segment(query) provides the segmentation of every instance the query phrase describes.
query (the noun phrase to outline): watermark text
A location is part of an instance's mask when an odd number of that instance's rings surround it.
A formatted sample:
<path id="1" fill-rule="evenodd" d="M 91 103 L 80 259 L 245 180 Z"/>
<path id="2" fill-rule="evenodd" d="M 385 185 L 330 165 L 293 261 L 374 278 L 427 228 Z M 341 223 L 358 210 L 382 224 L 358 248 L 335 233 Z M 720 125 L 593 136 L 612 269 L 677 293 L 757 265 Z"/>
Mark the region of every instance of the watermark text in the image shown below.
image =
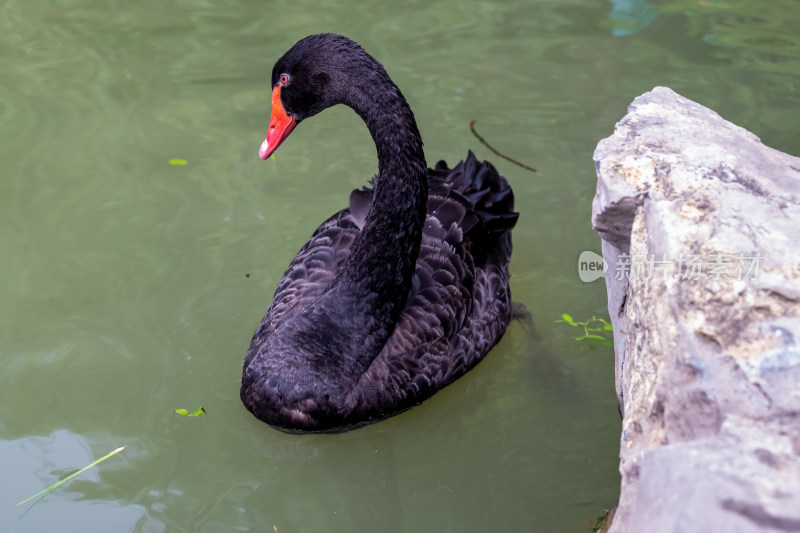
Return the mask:
<path id="1" fill-rule="evenodd" d="M 655 276 L 660 276 L 664 279 L 697 280 L 757 280 L 760 275 L 763 258 L 761 252 L 731 254 L 719 253 L 707 255 L 680 253 L 620 254 L 615 264 L 610 265 L 599 255 L 590 251 L 583 251 L 578 259 L 578 271 L 580 279 L 585 282 L 593 281 L 602 276 L 611 269 L 610 275 L 616 280 L 651 279 Z"/>

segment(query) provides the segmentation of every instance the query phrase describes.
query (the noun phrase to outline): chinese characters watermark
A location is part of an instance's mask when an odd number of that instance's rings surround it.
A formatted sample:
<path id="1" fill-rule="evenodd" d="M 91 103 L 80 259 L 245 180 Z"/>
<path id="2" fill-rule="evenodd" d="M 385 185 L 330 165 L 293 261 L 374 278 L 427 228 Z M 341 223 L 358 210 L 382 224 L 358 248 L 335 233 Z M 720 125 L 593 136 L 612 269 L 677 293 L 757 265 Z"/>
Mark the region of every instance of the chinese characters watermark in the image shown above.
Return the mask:
<path id="1" fill-rule="evenodd" d="M 706 255 L 682 253 L 620 254 L 615 264 L 610 266 L 600 255 L 590 251 L 583 251 L 578 260 L 579 278 L 586 283 L 601 277 L 613 267 L 611 274 L 616 280 L 651 279 L 655 276 L 660 276 L 664 279 L 697 280 L 705 279 L 712 280 L 757 280 L 760 275 L 763 258 L 760 252 L 750 253 L 717 253 Z"/>

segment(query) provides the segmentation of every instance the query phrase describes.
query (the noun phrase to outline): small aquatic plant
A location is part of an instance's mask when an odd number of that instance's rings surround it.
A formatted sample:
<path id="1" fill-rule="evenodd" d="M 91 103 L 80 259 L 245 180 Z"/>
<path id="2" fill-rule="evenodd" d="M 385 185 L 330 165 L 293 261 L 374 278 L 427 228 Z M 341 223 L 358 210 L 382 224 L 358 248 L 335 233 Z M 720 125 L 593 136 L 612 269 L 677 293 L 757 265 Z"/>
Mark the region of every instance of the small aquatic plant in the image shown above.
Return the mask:
<path id="1" fill-rule="evenodd" d="M 613 331 L 612 325 L 604 319 L 593 316 L 589 319 L 585 321 L 575 321 L 570 314 L 563 313 L 560 320 L 555 320 L 554 323 L 565 323 L 573 327 L 579 328 L 583 328 L 583 334 L 572 338 L 577 342 L 587 345 L 591 348 L 595 348 L 598 344 L 604 346 L 613 346 L 612 339 L 606 338 L 607 332 Z"/>

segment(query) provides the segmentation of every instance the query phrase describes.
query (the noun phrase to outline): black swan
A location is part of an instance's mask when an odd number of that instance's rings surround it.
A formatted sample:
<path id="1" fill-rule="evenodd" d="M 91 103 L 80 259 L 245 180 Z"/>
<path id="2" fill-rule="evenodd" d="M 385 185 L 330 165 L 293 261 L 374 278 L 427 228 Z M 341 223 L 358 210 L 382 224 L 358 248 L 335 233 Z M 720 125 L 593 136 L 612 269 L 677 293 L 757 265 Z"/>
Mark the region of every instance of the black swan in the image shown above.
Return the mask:
<path id="1" fill-rule="evenodd" d="M 272 72 L 272 111 L 268 133 L 258 155 L 265 161 L 300 122 L 337 103 L 349 106 L 364 120 L 376 144 L 379 171 L 370 188 L 352 191 L 348 206 L 322 223 L 292 261 L 278 285 L 271 306 L 254 336 L 243 366 L 241 401 L 257 418 L 284 431 L 342 431 L 391 416 L 423 401 L 473 368 L 501 338 L 511 318 L 508 264 L 512 248 L 510 232 L 517 220 L 511 187 L 490 163 L 477 161 L 472 152 L 451 171 L 443 161 L 428 170 L 413 112 L 382 66 L 356 43 L 338 34 L 320 34 L 301 39 L 277 61 Z"/>

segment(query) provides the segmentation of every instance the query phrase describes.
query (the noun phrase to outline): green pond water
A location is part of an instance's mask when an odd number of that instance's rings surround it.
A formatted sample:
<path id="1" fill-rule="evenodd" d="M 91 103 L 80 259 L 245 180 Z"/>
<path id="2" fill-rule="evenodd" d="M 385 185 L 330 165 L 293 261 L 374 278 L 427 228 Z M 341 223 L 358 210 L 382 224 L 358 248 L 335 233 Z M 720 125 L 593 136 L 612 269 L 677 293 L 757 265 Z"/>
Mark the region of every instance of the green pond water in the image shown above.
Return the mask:
<path id="1" fill-rule="evenodd" d="M 566 312 L 578 319 L 607 315 L 604 284 L 581 282 L 576 271 L 579 253 L 601 248 L 588 218 L 596 180 L 591 156 L 598 140 L 609 135 L 634 96 L 664 84 L 759 135 L 767 145 L 800 154 L 800 1 L 624 0 L 337 2 L 178 1 L 3 0 L 0 4 L 0 486 L 0 531 L 174 532 L 571 532 L 590 531 L 595 518 L 617 499 L 619 421 L 613 387 L 613 351 L 581 345 L 570 327 L 553 322 Z M 340 435 L 285 435 L 256 420 L 239 404 L 238 391 L 242 359 L 286 265 L 320 221 L 346 205 L 350 189 L 363 185 L 377 168 L 371 137 L 352 110 L 334 108 L 301 125 L 267 164 L 257 158 L 270 112 L 269 76 L 274 61 L 298 39 L 323 30 L 348 34 L 384 63 L 415 109 L 430 165 L 440 158 L 455 163 L 471 149 L 498 166 L 515 188 L 520 219 L 514 234 L 512 293 L 531 309 L 542 342 L 531 348 L 517 323 L 479 367 L 420 406 L 381 423 Z M 17 503 L 123 444 L 127 449 L 58 489 L 27 513 Z M 491 154 L 468 130 L 474 118 L 480 134 L 501 151 L 540 170 L 534 175 Z M 207 416 L 179 417 L 171 409 L 205 406 Z"/>

